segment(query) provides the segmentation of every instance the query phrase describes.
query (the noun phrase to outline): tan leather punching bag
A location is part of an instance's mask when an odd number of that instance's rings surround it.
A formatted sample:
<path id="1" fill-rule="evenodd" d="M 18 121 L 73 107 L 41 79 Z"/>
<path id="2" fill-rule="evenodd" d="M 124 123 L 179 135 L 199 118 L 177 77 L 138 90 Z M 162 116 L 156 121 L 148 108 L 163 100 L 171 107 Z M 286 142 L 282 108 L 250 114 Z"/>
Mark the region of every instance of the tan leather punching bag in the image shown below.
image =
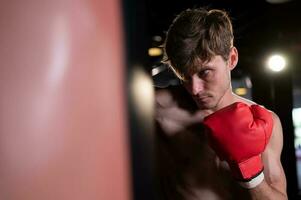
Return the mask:
<path id="1" fill-rule="evenodd" d="M 0 150 L 0 200 L 126 200 L 130 199 L 128 156 L 128 146 L 126 138 L 126 130 L 124 92 L 124 60 L 120 2 L 115 0 L 3 0 L 0 7 Z"/>

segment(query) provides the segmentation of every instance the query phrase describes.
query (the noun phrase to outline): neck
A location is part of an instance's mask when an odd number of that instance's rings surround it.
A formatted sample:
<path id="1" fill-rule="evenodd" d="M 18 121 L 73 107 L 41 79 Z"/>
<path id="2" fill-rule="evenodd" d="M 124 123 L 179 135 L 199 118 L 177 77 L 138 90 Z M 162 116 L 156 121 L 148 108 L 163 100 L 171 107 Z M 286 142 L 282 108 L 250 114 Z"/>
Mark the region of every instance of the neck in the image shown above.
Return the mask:
<path id="1" fill-rule="evenodd" d="M 230 86 L 229 88 L 225 93 L 224 95 L 220 100 L 217 105 L 213 110 L 213 112 L 214 112 L 227 106 L 228 106 L 233 103 L 236 102 L 236 97 L 232 92 L 232 90 Z"/>
<path id="2" fill-rule="evenodd" d="M 198 110 L 205 116 L 206 116 L 215 112 L 218 110 L 219 110 L 236 102 L 237 100 L 237 99 L 236 95 L 232 93 L 232 89 L 230 86 L 229 89 L 225 92 L 224 96 L 223 96 L 215 107 L 210 109 L 202 110 Z"/>

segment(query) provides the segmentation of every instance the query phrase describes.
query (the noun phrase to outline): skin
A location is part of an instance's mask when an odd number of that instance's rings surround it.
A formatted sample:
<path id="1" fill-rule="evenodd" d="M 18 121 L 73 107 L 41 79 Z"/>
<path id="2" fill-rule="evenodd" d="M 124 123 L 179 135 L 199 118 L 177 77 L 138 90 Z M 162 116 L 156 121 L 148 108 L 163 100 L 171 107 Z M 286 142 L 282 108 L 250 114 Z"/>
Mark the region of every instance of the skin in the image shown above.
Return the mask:
<path id="1" fill-rule="evenodd" d="M 167 137 L 170 141 L 168 145 L 159 143 L 164 152 L 169 152 L 162 163 L 169 159 L 171 164 L 165 168 L 170 170 L 175 169 L 187 187 L 181 187 L 180 184 L 175 183 L 175 191 L 182 195 L 182 199 L 188 200 L 201 199 L 253 199 L 268 200 L 287 199 L 286 188 L 286 180 L 280 160 L 280 156 L 283 144 L 283 136 L 281 124 L 277 115 L 273 113 L 274 126 L 271 138 L 265 150 L 262 154 L 262 159 L 264 166 L 264 170 L 265 180 L 253 189 L 245 189 L 237 185 L 231 176 L 228 165 L 225 161 L 220 161 L 208 145 L 206 137 L 199 128 L 194 126 L 200 124 L 204 117 L 218 110 L 235 102 L 243 102 L 249 105 L 256 103 L 240 97 L 232 93 L 230 72 L 234 69 L 238 61 L 238 52 L 233 46 L 226 62 L 220 55 L 215 56 L 207 63 L 200 63 L 196 73 L 188 75 L 188 80 L 183 83 L 185 89 L 196 104 L 196 108 L 187 107 L 183 106 L 183 102 L 188 101 L 188 96 L 178 93 L 177 89 L 172 90 L 166 89 L 160 90 L 156 92 L 156 122 L 161 129 L 161 133 Z M 182 161 L 181 156 L 188 160 L 188 164 L 181 166 Z M 196 138 L 202 137 L 200 141 Z M 197 137 L 194 132 L 198 132 Z"/>

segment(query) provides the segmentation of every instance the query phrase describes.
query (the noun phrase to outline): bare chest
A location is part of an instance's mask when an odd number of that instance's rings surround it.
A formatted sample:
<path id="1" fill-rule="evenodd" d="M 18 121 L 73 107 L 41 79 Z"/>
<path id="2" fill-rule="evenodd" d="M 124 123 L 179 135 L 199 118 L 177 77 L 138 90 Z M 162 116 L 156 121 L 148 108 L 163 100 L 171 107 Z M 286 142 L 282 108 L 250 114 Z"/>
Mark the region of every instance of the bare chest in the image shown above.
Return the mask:
<path id="1" fill-rule="evenodd" d="M 157 148 L 157 163 L 158 175 L 160 180 L 160 186 L 163 191 L 160 191 L 168 195 L 177 195 L 167 199 L 181 199 L 185 200 L 204 199 L 236 199 L 242 196 L 247 199 L 247 195 L 233 180 L 229 172 L 225 163 L 220 162 L 216 155 L 208 144 L 208 140 L 200 123 L 199 124 L 190 126 L 179 132 L 171 136 L 168 136 L 158 137 Z"/>

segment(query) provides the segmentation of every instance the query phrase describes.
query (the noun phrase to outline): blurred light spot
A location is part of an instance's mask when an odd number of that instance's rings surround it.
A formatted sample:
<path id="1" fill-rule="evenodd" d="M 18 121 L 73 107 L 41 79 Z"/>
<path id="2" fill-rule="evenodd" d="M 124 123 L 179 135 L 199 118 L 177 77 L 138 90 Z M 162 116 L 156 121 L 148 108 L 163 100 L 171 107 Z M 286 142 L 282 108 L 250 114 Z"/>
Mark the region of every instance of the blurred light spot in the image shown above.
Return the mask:
<path id="1" fill-rule="evenodd" d="M 285 3 L 290 1 L 292 0 L 265 0 L 269 3 L 274 4 L 278 4 Z"/>
<path id="2" fill-rule="evenodd" d="M 236 88 L 235 91 L 236 94 L 240 96 L 243 96 L 247 94 L 247 89 L 245 88 Z"/>
<path id="3" fill-rule="evenodd" d="M 148 116 L 152 115 L 153 111 L 154 94 L 153 93 L 153 85 L 152 81 L 150 77 L 147 73 L 143 71 L 141 67 L 138 67 L 134 69 L 132 83 L 131 82 L 131 87 L 133 94 L 135 105 L 138 106 L 139 110 L 141 110 L 141 114 L 144 116 Z"/>
<path id="4" fill-rule="evenodd" d="M 162 64 L 153 68 L 151 74 L 152 72 L 152 76 L 154 76 L 158 74 L 166 69 L 166 65 L 164 64 Z"/>
<path id="5" fill-rule="evenodd" d="M 163 50 L 161 48 L 155 47 L 151 47 L 153 48 L 149 48 L 148 52 L 149 56 L 156 57 L 154 56 L 159 56 L 163 54 Z"/>
<path id="6" fill-rule="evenodd" d="M 284 69 L 286 65 L 286 61 L 284 57 L 280 55 L 274 55 L 272 56 L 271 56 L 268 60 L 267 64 L 269 69 L 275 72 L 279 72 L 283 70 Z"/>
<path id="7" fill-rule="evenodd" d="M 299 138 L 301 138 L 301 108 L 294 108 L 292 112 L 293 122 L 295 129 L 295 136 Z"/>
<path id="8" fill-rule="evenodd" d="M 160 67 L 155 67 L 157 68 L 153 68 L 152 71 L 152 76 L 154 76 L 160 73 Z"/>
<path id="9" fill-rule="evenodd" d="M 248 76 L 247 78 L 246 76 L 245 81 L 247 88 L 252 88 L 252 82 L 250 78 Z"/>
<path id="10" fill-rule="evenodd" d="M 161 42 L 162 41 L 162 37 L 157 35 L 158 36 L 153 36 L 153 38 L 152 39 L 157 42 Z"/>

